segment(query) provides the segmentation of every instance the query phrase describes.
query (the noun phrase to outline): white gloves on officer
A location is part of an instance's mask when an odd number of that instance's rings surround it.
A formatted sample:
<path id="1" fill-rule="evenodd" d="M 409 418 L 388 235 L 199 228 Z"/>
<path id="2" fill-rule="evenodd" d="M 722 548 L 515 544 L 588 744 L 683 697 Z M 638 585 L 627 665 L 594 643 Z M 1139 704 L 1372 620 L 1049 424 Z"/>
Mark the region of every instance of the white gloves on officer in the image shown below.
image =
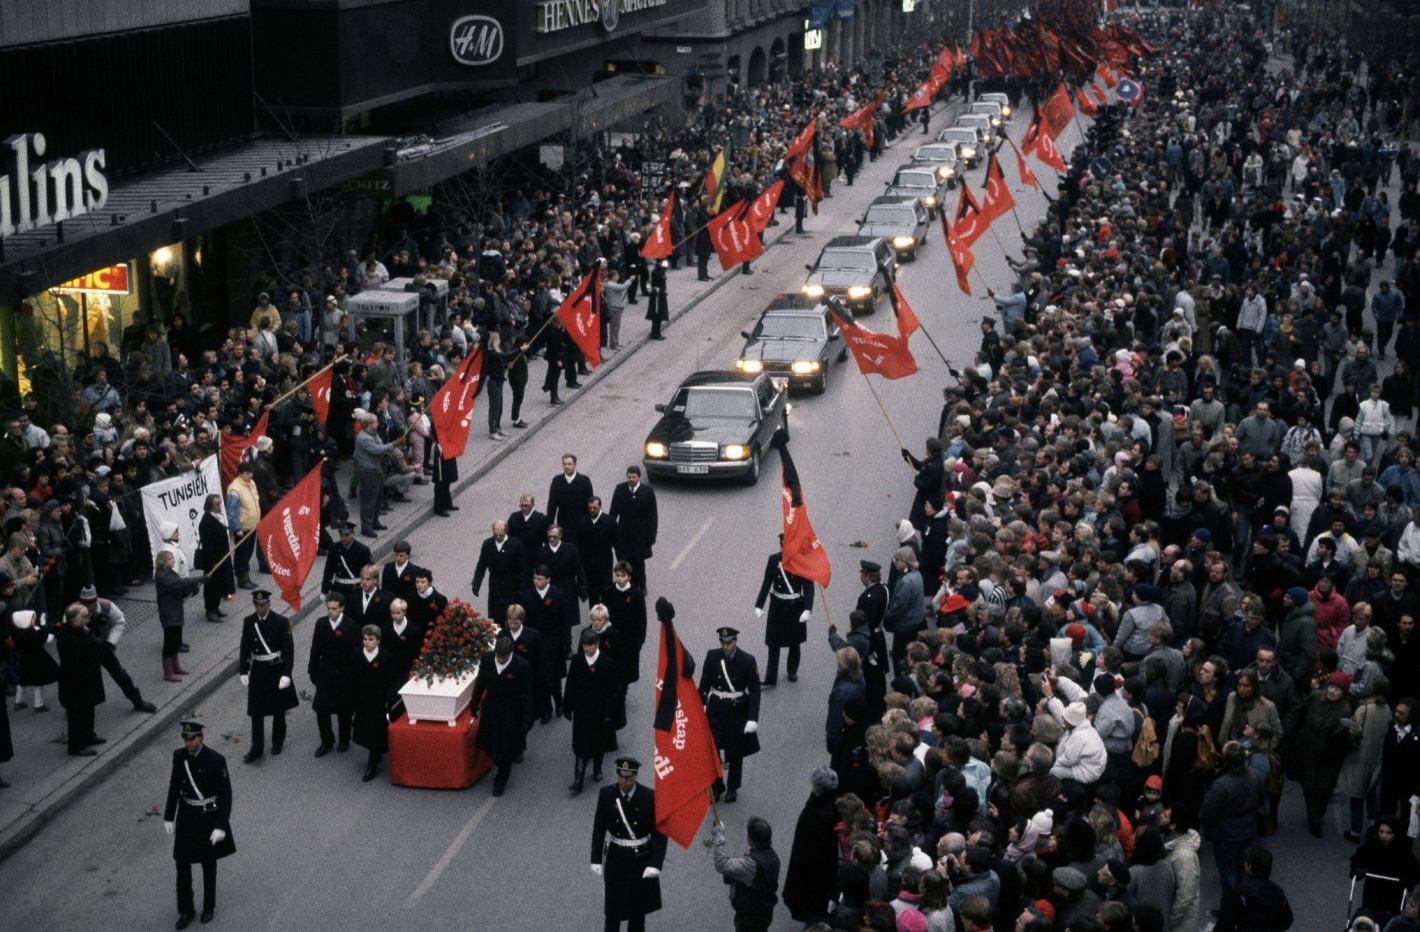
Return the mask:
<path id="1" fill-rule="evenodd" d="M 278 690 L 284 690 L 288 688 L 292 685 L 292 681 L 290 677 L 282 676 L 279 681 L 278 686 Z"/>
<path id="2" fill-rule="evenodd" d="M 745 724 L 744 733 L 747 734 L 753 734 L 757 733 L 758 725 L 756 721 L 750 721 Z"/>
<path id="3" fill-rule="evenodd" d="M 249 675 L 245 674 L 241 674 L 239 677 L 240 682 L 243 687 L 249 687 Z"/>
<path id="4" fill-rule="evenodd" d="M 658 868 L 652 867 L 647 867 L 643 872 L 642 879 L 652 879 L 660 876 L 661 872 Z"/>
<path id="5" fill-rule="evenodd" d="M 763 609 L 758 607 L 754 609 L 754 613 L 756 618 L 762 618 L 764 613 Z"/>
<path id="6" fill-rule="evenodd" d="M 175 822 L 171 821 L 165 821 L 163 824 L 166 834 L 170 836 L 173 836 L 175 832 Z"/>
<path id="7" fill-rule="evenodd" d="M 590 864 L 591 871 L 598 876 L 602 876 L 603 872 L 603 866 L 600 864 Z"/>
<path id="8" fill-rule="evenodd" d="M 211 834 L 209 840 L 212 845 L 217 845 L 227 837 L 225 831 L 221 829 L 214 829 Z"/>
<path id="9" fill-rule="evenodd" d="M 811 612 L 806 610 L 807 611 L 802 612 L 799 621 L 802 624 L 807 623 L 811 616 Z"/>

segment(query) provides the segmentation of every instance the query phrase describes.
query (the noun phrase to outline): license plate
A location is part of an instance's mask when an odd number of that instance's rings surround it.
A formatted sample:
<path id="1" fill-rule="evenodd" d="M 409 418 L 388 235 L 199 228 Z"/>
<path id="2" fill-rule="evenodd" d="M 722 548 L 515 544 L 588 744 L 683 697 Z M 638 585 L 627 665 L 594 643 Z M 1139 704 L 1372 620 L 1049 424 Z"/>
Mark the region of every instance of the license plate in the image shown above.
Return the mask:
<path id="1" fill-rule="evenodd" d="M 709 472 L 709 465 L 681 465 L 676 467 L 679 474 L 684 474 L 707 475 Z"/>

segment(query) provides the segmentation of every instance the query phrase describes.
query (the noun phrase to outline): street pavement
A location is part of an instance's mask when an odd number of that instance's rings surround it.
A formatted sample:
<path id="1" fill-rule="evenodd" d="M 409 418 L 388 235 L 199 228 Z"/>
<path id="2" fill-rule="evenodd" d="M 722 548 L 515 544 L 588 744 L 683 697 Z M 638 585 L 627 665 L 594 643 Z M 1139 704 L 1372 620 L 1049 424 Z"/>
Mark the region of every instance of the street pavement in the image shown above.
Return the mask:
<path id="1" fill-rule="evenodd" d="M 205 721 L 209 744 L 227 756 L 233 779 L 236 855 L 220 863 L 216 928 L 271 929 L 314 928 L 523 929 L 549 923 L 585 930 L 601 928 L 602 882 L 588 870 L 595 785 L 576 798 L 567 793 L 573 763 L 568 722 L 534 727 L 525 764 L 516 767 L 506 796 L 492 799 L 489 779 L 458 793 L 361 783 L 363 751 L 312 759 L 318 740 L 308 702 L 291 714 L 285 754 L 243 765 L 249 728 L 242 689 L 229 667 L 238 621 L 221 625 L 190 624 L 195 663 L 221 677 L 206 696 L 196 684 L 154 694 L 172 720 L 192 714 Z M 573 452 L 603 498 L 640 457 L 642 441 L 677 383 L 695 369 L 732 367 L 744 330 L 776 293 L 797 291 L 821 246 L 833 235 L 849 233 L 883 183 L 925 137 L 911 132 L 863 171 L 852 189 L 837 183 L 802 237 L 791 234 L 756 263 L 756 275 L 729 277 L 667 330 L 668 341 L 628 352 L 509 456 L 485 440 L 474 452 L 489 470 L 456 498 L 462 509 L 449 519 L 418 517 L 407 532 L 415 562 L 432 568 L 440 591 L 466 600 L 478 546 L 494 520 L 514 511 L 520 493 L 533 492 L 541 505 L 562 453 Z M 835 568 L 827 605 L 815 605 L 799 681 L 765 693 L 760 718 L 763 752 L 748 760 L 739 801 L 720 807 L 733 845 L 739 846 L 749 816 L 762 815 L 776 828 L 775 845 L 786 860 L 811 769 L 825 761 L 823 726 L 834 663 L 825 635 L 830 617 L 842 626 L 856 598 L 858 559 L 887 560 L 896 523 L 912 499 L 911 475 L 897 453 L 898 441 L 852 361 L 835 366 L 825 395 L 796 397 L 789 419 L 808 511 Z M 0 929 L 167 928 L 175 916 L 170 842 L 160 826 L 170 755 L 179 742 L 175 725 L 152 741 L 138 741 L 0 866 Z M 763 628 L 751 612 L 763 565 L 780 529 L 776 460 L 770 457 L 758 486 L 657 484 L 661 534 L 648 570 L 650 595 L 675 602 L 679 635 L 698 662 L 715 646 L 714 629 L 727 624 L 742 629 L 741 645 L 764 663 Z M 1346 845 L 1337 808 L 1320 843 L 1305 836 L 1298 794 L 1290 787 L 1273 847 L 1302 930 L 1343 922 Z M 980 339 L 977 322 L 993 308 L 973 274 L 974 299 L 960 294 L 939 233 L 917 259 L 900 270 L 900 287 L 927 329 L 957 366 L 969 363 Z M 709 849 L 697 843 L 687 851 L 671 845 L 662 879 L 666 907 L 648 922 L 650 929 L 731 929 L 727 890 L 713 871 Z M 910 379 L 873 382 L 903 444 L 915 452 L 936 428 L 947 367 L 922 337 L 912 344 L 921 371 Z M 651 672 L 632 689 L 621 748 L 649 764 L 653 756 Z M 994 288 L 1006 292 L 1013 277 L 991 235 L 977 243 L 977 265 Z M 123 652 L 130 669 L 156 663 L 156 625 L 145 625 Z M 310 622 L 296 625 L 297 687 L 309 695 L 303 660 L 310 643 Z M 1044 199 L 1029 188 L 1015 191 L 1023 224 L 1043 216 Z M 1217 876 L 1205 852 L 1202 908 L 1217 905 Z M 127 704 L 111 699 L 100 715 L 100 732 L 122 723 Z M 673 306 L 690 290 L 694 274 L 683 270 L 669 276 Z M 1018 252 L 1016 223 L 1006 216 L 995 227 L 1006 246 Z M 655 671 L 655 619 L 641 669 Z M 893 327 L 890 310 L 865 320 L 874 330 Z M 26 754 L 62 756 L 62 748 L 29 745 Z M 19 740 L 37 727 L 19 713 Z M 547 406 L 533 393 L 529 410 L 540 417 Z M 58 709 L 43 728 L 63 731 Z M 1067 151 L 1080 137 L 1073 128 L 1061 140 Z M 1035 165 L 1043 184 L 1054 184 L 1053 172 Z M 796 927 L 780 908 L 776 928 Z M 638 316 L 627 318 L 630 332 L 644 333 Z M 1029 115 L 1019 112 L 1012 133 L 1019 135 Z M 228 611 L 247 610 L 241 595 Z M 933 129 L 948 124 L 939 109 Z"/>

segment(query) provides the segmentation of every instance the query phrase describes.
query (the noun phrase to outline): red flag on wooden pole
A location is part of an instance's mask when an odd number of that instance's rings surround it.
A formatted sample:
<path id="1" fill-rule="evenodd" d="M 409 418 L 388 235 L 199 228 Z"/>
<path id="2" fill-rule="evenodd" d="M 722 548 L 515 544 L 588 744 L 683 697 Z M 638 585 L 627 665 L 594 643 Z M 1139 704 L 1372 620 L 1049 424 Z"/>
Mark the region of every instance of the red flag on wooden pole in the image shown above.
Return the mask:
<path id="1" fill-rule="evenodd" d="M 724 270 L 729 270 L 737 265 L 750 261 L 763 253 L 763 244 L 748 219 L 750 201 L 740 201 L 723 211 L 709 222 L 708 226 L 712 244 Z"/>
<path id="2" fill-rule="evenodd" d="M 955 220 L 955 234 L 958 241 L 968 248 L 974 244 L 978 238 L 986 232 L 989 224 L 983 216 L 979 205 L 967 184 L 963 183 L 960 188 L 960 195 Z"/>
<path id="3" fill-rule="evenodd" d="M 781 178 L 756 196 L 750 203 L 747 219 L 752 229 L 757 233 L 762 233 L 773 219 L 773 214 L 783 190 L 784 182 Z"/>
<path id="4" fill-rule="evenodd" d="M 918 368 L 905 338 L 875 333 L 853 322 L 845 321 L 830 305 L 830 312 L 834 317 L 862 373 L 866 374 L 877 373 L 890 380 L 902 378 L 916 373 Z"/>
<path id="5" fill-rule="evenodd" d="M 972 293 L 968 277 L 975 260 L 974 255 L 969 248 L 961 243 L 950 226 L 946 213 L 942 211 L 941 218 L 945 241 L 951 256 L 959 287 L 964 294 L 971 297 Z"/>
<path id="6" fill-rule="evenodd" d="M 829 585 L 831 578 L 831 567 L 828 555 L 812 527 L 802 493 L 802 489 L 797 470 L 788 449 L 788 434 L 781 427 L 771 439 L 770 443 L 779 449 L 782 474 L 781 494 L 783 515 L 783 534 L 781 564 L 785 571 L 810 580 L 824 587 Z"/>
<path id="7" fill-rule="evenodd" d="M 267 559 L 272 577 L 284 600 L 293 611 L 300 611 L 302 604 L 301 591 L 315 561 L 320 528 L 321 466 L 317 465 L 261 519 L 257 527 L 257 541 Z"/>
<path id="8" fill-rule="evenodd" d="M 221 438 L 220 459 L 222 485 L 225 490 L 236 477 L 239 466 L 243 459 L 253 459 L 257 453 L 255 447 L 258 440 L 267 435 L 268 412 L 264 411 L 248 435 L 244 437 L 233 435 Z"/>
<path id="9" fill-rule="evenodd" d="M 325 425 L 328 419 L 333 379 L 333 367 L 329 367 L 309 381 L 308 388 L 315 413 L 317 423 Z"/>
<path id="10" fill-rule="evenodd" d="M 1018 173 L 1022 182 L 1038 189 L 1039 185 L 1034 173 L 1029 167 L 1024 155 L 1014 142 L 1007 137 L 1008 142 L 1015 153 L 1017 160 Z"/>
<path id="11" fill-rule="evenodd" d="M 993 152 L 988 164 L 982 209 L 982 213 L 988 226 L 998 218 L 1014 208 L 1016 204 L 1007 184 L 997 156 Z"/>
<path id="12" fill-rule="evenodd" d="M 600 365 L 600 354 L 601 290 L 605 266 L 598 264 L 592 270 L 562 303 L 557 312 L 567 332 L 587 360 L 589 366 L 594 369 Z"/>
<path id="13" fill-rule="evenodd" d="M 671 231 L 671 221 L 675 206 L 676 193 L 672 190 L 651 236 L 641 247 L 640 256 L 644 258 L 657 260 L 667 258 L 674 252 L 674 244 Z"/>
<path id="14" fill-rule="evenodd" d="M 710 805 L 710 788 L 722 775 L 719 757 L 700 696 L 690 672 L 693 668 L 675 631 L 672 619 L 662 617 L 654 726 L 655 754 L 655 807 L 656 829 L 684 848 L 690 847 Z M 657 615 L 662 616 L 662 607 L 658 602 Z"/>
<path id="15" fill-rule="evenodd" d="M 1080 112 L 1089 117 L 1095 117 L 1098 113 L 1098 107 L 1086 95 L 1081 88 L 1077 87 L 1076 92 Z"/>
<path id="16" fill-rule="evenodd" d="M 478 344 L 460 364 L 449 379 L 435 394 L 429 412 L 444 458 L 460 457 L 466 448 L 477 389 L 482 376 L 482 345 Z"/>
<path id="17" fill-rule="evenodd" d="M 1041 107 L 1039 112 L 1044 126 L 1052 137 L 1058 137 L 1069 124 L 1074 117 L 1074 108 L 1068 91 L 1063 80 L 1052 95 Z"/>

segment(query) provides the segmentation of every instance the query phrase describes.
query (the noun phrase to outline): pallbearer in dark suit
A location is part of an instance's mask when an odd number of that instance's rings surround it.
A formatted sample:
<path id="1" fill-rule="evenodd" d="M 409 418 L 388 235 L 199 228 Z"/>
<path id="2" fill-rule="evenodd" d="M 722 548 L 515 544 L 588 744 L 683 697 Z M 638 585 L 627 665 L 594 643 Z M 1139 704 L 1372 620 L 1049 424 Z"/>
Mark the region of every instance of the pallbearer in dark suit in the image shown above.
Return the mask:
<path id="1" fill-rule="evenodd" d="M 431 570 L 420 568 L 415 577 L 416 592 L 413 598 L 405 600 L 408 619 L 417 625 L 423 632 L 427 632 L 436 620 L 444 613 L 449 601 L 449 597 L 437 591 L 433 584 Z M 385 643 L 384 647 L 389 648 L 389 644 Z"/>
<path id="2" fill-rule="evenodd" d="M 626 726 L 626 698 L 628 690 L 626 671 L 629 662 L 628 654 L 633 646 L 621 630 L 611 624 L 609 611 L 603 603 L 593 606 L 590 612 L 591 621 L 589 627 L 583 630 L 583 636 L 588 631 L 594 632 L 598 638 L 600 653 L 614 664 L 617 683 L 617 700 L 612 712 L 608 751 L 618 751 L 617 732 Z M 594 780 L 600 781 L 600 760 L 594 770 Z M 571 665 L 576 666 L 575 657 Z"/>
<path id="3" fill-rule="evenodd" d="M 230 824 L 232 791 L 225 757 L 203 744 L 203 727 L 199 722 L 185 721 L 181 723 L 184 748 L 174 751 L 164 815 L 164 828 L 174 839 L 173 856 L 177 866 L 178 930 L 186 928 L 194 918 L 195 908 L 191 866 L 195 863 L 202 865 L 204 893 L 201 923 L 212 921 L 215 905 L 217 861 L 236 852 Z"/>
<path id="4" fill-rule="evenodd" d="M 601 789 L 594 818 L 591 858 L 591 871 L 602 877 L 604 885 L 604 929 L 608 932 L 618 932 L 625 921 L 627 932 L 644 932 L 646 914 L 661 910 L 660 875 L 667 847 L 667 838 L 656 829 L 654 790 L 636 782 L 641 763 L 631 756 L 616 759 L 616 783 Z"/>
<path id="5" fill-rule="evenodd" d="M 522 541 L 510 535 L 507 521 L 498 520 L 492 524 L 492 535 L 483 541 L 472 584 L 473 596 L 478 597 L 486 575 L 489 587 L 488 604 L 488 619 L 500 625 L 506 617 L 506 608 L 516 600 L 518 592 L 531 583 L 525 563 L 526 555 Z"/>
<path id="6" fill-rule="evenodd" d="M 640 654 L 647 636 L 646 593 L 632 581 L 633 567 L 627 562 L 623 561 L 616 564 L 613 574 L 613 588 L 603 603 L 608 609 L 610 622 L 620 631 L 623 642 L 619 647 L 618 664 L 625 684 L 639 681 Z"/>
<path id="7" fill-rule="evenodd" d="M 507 608 L 503 633 L 511 639 L 514 653 L 528 663 L 533 674 L 535 695 L 535 715 L 551 714 L 552 694 L 558 687 L 556 678 L 547 673 L 548 655 L 540 633 L 526 624 L 526 613 L 521 605 L 515 603 Z"/>
<path id="8" fill-rule="evenodd" d="M 327 559 L 323 574 L 322 589 L 323 593 L 338 592 L 347 597 L 352 596 L 360 587 L 360 571 L 374 560 L 368 546 L 355 538 L 356 525 L 352 522 L 342 520 L 329 530 L 339 538 L 327 551 Z"/>
<path id="9" fill-rule="evenodd" d="M 708 652 L 702 665 L 699 689 L 713 736 L 726 765 L 726 789 L 723 800 L 733 802 L 742 783 L 743 758 L 761 750 L 757 733 L 760 702 L 760 681 L 756 660 L 737 646 L 738 630 L 723 626 L 717 632 L 721 647 Z M 663 603 L 669 608 L 667 601 L 659 598 L 656 607 L 659 618 Z"/>
<path id="10" fill-rule="evenodd" d="M 395 542 L 392 548 L 392 560 L 381 568 L 379 588 L 398 598 L 409 601 L 416 591 L 415 578 L 421 568 L 411 562 L 410 557 L 412 549 L 408 541 L 400 540 Z"/>
<path id="11" fill-rule="evenodd" d="M 391 604 L 389 624 L 381 630 L 380 649 L 388 654 L 396 691 L 408 681 L 412 667 L 423 647 L 427 628 L 409 616 L 407 604 L 401 599 L 396 599 Z"/>
<path id="12" fill-rule="evenodd" d="M 588 518 L 583 527 L 579 547 L 588 590 L 588 605 L 594 605 L 604 600 L 605 594 L 612 589 L 614 538 L 615 529 L 612 519 L 602 512 L 601 499 L 593 496 L 588 505 Z"/>
<path id="13" fill-rule="evenodd" d="M 254 612 L 244 618 L 240 646 L 239 668 L 241 684 L 248 690 L 247 712 L 252 722 L 251 748 L 243 759 L 250 764 L 263 757 L 265 741 L 265 716 L 272 716 L 272 755 L 280 755 L 286 736 L 286 712 L 298 706 L 298 697 L 292 681 L 294 665 L 294 644 L 289 621 L 285 616 L 271 611 L 271 592 L 257 589 L 252 594 Z"/>
<path id="14" fill-rule="evenodd" d="M 479 720 L 476 747 L 489 755 L 496 767 L 492 796 L 503 796 L 514 763 L 521 758 L 526 747 L 526 734 L 531 729 L 534 718 L 533 673 L 527 662 L 514 654 L 511 638 L 501 634 L 495 643 L 495 650 L 484 654 L 481 659 L 470 702 L 471 713 Z"/>
<path id="15" fill-rule="evenodd" d="M 380 587 L 380 569 L 372 564 L 361 569 L 360 585 L 356 592 L 346 597 L 345 612 L 358 629 L 366 624 L 381 626 L 389 623 L 389 607 L 394 598 L 393 594 Z"/>
<path id="16" fill-rule="evenodd" d="M 581 535 L 588 513 L 588 503 L 594 494 L 592 483 L 589 477 L 578 473 L 576 456 L 569 453 L 562 456 L 562 473 L 552 479 L 547 502 L 547 517 L 550 524 L 562 526 L 567 541 L 580 547 Z"/>
<path id="17" fill-rule="evenodd" d="M 388 709 L 397 697 L 396 668 L 389 652 L 381 648 L 382 631 L 378 626 L 367 624 L 362 629 L 362 652 L 355 658 L 352 679 L 353 705 L 353 736 L 356 743 L 368 750 L 367 766 L 362 778 L 362 782 L 370 782 L 377 774 L 380 761 L 388 748 Z"/>
<path id="18" fill-rule="evenodd" d="M 531 582 L 531 574 L 535 564 L 536 555 L 546 541 L 546 532 L 550 522 L 545 514 L 535 509 L 535 496 L 530 493 L 524 493 L 520 498 L 518 510 L 512 513 L 507 520 L 507 533 L 522 544 L 524 554 L 523 573 L 519 588 L 526 588 Z"/>
<path id="19" fill-rule="evenodd" d="M 616 486 L 611 500 L 610 513 L 616 524 L 615 549 L 617 561 L 626 561 L 632 567 L 631 584 L 644 590 L 646 586 L 645 563 L 651 558 L 658 533 L 658 510 L 654 490 L 641 481 L 641 468 L 637 464 L 627 468 L 626 481 Z"/>
<path id="20" fill-rule="evenodd" d="M 795 683 L 801 656 L 800 645 L 806 641 L 807 623 L 813 605 L 813 582 L 788 571 L 782 565 L 782 551 L 771 555 L 768 559 L 755 605 L 755 616 L 762 619 L 768 601 L 768 616 L 765 629 L 765 643 L 768 649 L 767 663 L 763 681 L 763 688 L 774 688 L 777 684 L 779 655 L 782 648 L 788 648 L 786 668 L 789 681 Z"/>
<path id="21" fill-rule="evenodd" d="M 561 526 L 553 525 L 548 528 L 547 541 L 538 553 L 536 559 L 538 564 L 547 567 L 552 584 L 566 595 L 564 606 L 565 614 L 563 635 L 558 643 L 566 659 L 571 657 L 571 631 L 580 625 L 581 616 L 578 602 L 588 600 L 587 578 L 584 574 L 581 553 L 577 546 L 564 540 Z"/>
<path id="22" fill-rule="evenodd" d="M 565 653 L 560 646 L 565 633 L 567 596 L 551 582 L 550 571 L 543 565 L 534 570 L 534 585 L 520 593 L 517 604 L 524 609 L 526 624 L 540 635 L 544 657 L 544 666 L 539 681 L 549 692 L 551 702 L 546 702 L 540 696 L 538 706 L 542 723 L 548 724 L 554 714 L 560 714 L 560 681 L 566 674 Z"/>
<path id="23" fill-rule="evenodd" d="M 603 756 L 615 746 L 615 727 L 620 695 L 614 659 L 602 649 L 599 635 L 594 628 L 586 628 L 580 636 L 580 654 L 571 661 L 562 704 L 564 716 L 573 723 L 572 742 L 575 758 L 574 779 L 568 790 L 579 794 L 583 789 L 588 762 L 593 764 L 593 781 L 600 782 Z"/>
<path id="24" fill-rule="evenodd" d="M 308 673 L 315 688 L 312 706 L 317 716 L 321 742 L 314 755 L 321 758 L 330 752 L 336 739 L 331 720 L 332 715 L 337 718 L 339 730 L 339 752 L 348 751 L 351 734 L 352 709 L 351 676 L 355 653 L 360 650 L 359 629 L 344 612 L 346 599 L 338 592 L 333 592 L 326 598 L 327 618 L 314 622 Z"/>

